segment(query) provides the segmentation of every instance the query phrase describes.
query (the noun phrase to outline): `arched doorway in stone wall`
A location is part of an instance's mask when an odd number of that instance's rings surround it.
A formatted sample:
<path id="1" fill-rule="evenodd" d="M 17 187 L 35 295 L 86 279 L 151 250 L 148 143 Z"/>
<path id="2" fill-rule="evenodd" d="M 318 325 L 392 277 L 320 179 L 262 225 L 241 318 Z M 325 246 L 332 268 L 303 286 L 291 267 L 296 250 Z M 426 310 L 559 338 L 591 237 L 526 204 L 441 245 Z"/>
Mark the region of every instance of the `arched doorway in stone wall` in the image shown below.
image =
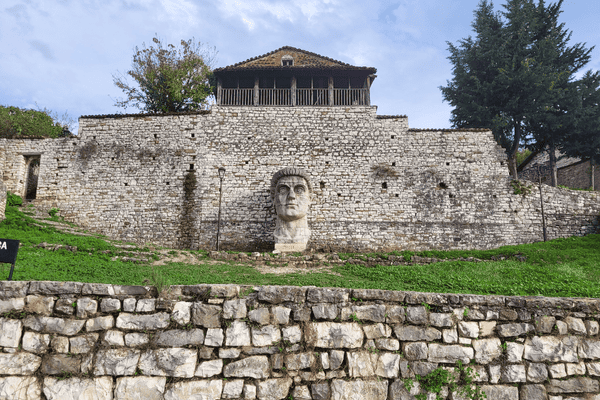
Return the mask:
<path id="1" fill-rule="evenodd" d="M 24 198 L 27 200 L 31 200 L 36 199 L 37 190 L 40 167 L 40 155 L 33 155 L 29 156 L 26 156 L 26 177 Z"/>

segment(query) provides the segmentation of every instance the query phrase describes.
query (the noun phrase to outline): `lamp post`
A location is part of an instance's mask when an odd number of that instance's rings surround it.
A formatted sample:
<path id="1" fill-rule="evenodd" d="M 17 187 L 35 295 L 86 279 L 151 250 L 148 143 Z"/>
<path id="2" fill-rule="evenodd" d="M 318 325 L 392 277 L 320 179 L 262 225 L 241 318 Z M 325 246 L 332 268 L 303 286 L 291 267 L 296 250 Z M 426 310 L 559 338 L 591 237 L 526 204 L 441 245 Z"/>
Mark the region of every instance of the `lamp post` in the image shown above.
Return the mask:
<path id="1" fill-rule="evenodd" d="M 221 250 L 219 244 L 220 234 L 221 212 L 222 192 L 222 185 L 226 170 L 223 166 L 218 169 L 219 180 L 220 178 L 219 200 L 218 222 L 216 245 L 217 251 Z"/>

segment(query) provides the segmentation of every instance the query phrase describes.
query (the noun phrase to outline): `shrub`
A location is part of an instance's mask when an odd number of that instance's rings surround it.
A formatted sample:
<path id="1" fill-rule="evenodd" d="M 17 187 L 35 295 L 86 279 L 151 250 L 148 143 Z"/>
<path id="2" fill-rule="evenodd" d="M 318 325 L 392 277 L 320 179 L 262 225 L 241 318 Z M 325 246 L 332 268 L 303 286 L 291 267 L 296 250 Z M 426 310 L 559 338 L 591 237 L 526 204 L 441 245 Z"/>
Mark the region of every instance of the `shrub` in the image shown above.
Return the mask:
<path id="1" fill-rule="evenodd" d="M 19 196 L 8 191 L 7 194 L 7 206 L 21 206 L 23 202 L 22 198 Z"/>

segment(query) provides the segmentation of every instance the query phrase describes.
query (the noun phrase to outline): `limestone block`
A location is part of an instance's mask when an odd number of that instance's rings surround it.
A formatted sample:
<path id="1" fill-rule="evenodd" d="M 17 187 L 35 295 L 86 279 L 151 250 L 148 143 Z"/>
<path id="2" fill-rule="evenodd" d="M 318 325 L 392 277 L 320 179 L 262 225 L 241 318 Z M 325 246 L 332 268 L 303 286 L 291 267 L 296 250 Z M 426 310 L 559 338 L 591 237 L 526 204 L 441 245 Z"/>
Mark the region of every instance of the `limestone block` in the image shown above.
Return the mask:
<path id="1" fill-rule="evenodd" d="M 598 335 L 600 327 L 599 323 L 596 321 L 590 320 L 586 320 L 584 324 L 587 330 L 587 334 L 590 336 L 594 336 Z"/>
<path id="2" fill-rule="evenodd" d="M 444 329 L 442 332 L 443 338 L 443 342 L 449 344 L 453 343 L 457 343 L 459 338 L 458 337 L 458 333 L 456 328 L 451 328 L 453 329 Z"/>
<path id="3" fill-rule="evenodd" d="M 42 391 L 40 382 L 37 377 L 23 377 L 9 376 L 7 377 L 0 377 L 0 399 L 13 400 L 40 400 Z"/>
<path id="4" fill-rule="evenodd" d="M 411 360 L 416 360 L 427 359 L 428 355 L 428 350 L 427 343 L 421 342 L 416 342 L 412 343 L 405 343 L 403 346 L 403 351 L 406 359 Z"/>
<path id="5" fill-rule="evenodd" d="M 349 381 L 334 379 L 331 383 L 331 400 L 354 400 L 358 399 L 371 400 L 386 400 L 388 391 L 388 381 L 386 380 L 379 381 L 373 380 L 367 381 L 357 380 Z"/>
<path id="6" fill-rule="evenodd" d="M 197 377 L 208 378 L 217 375 L 221 374 L 223 367 L 223 359 L 218 359 L 216 360 L 212 360 L 203 362 L 199 364 L 196 370 L 194 375 Z"/>
<path id="7" fill-rule="evenodd" d="M 48 316 L 52 314 L 54 306 L 55 301 L 53 297 L 49 297 L 33 295 L 28 295 L 26 298 L 26 303 L 25 310 L 29 312 Z"/>
<path id="8" fill-rule="evenodd" d="M 69 351 L 69 338 L 62 336 L 57 336 L 51 339 L 51 346 L 55 353 L 68 353 Z"/>
<path id="9" fill-rule="evenodd" d="M 251 310 L 248 314 L 248 316 L 249 320 L 257 323 L 263 325 L 269 324 L 270 320 L 270 313 L 268 309 L 263 307 L 264 308 L 260 308 L 253 310 Z"/>
<path id="10" fill-rule="evenodd" d="M 251 346 L 250 331 L 246 323 L 236 320 L 226 329 L 225 336 L 226 337 L 225 342 L 226 346 Z"/>
<path id="11" fill-rule="evenodd" d="M 25 307 L 25 298 L 21 297 L 17 298 L 9 298 L 5 300 L 0 300 L 0 314 L 6 313 L 6 312 L 23 310 Z"/>
<path id="12" fill-rule="evenodd" d="M 321 304 L 317 304 L 312 307 L 312 311 L 315 319 L 321 320 L 319 319 L 334 320 L 338 315 L 338 306 L 334 304 L 325 303 Z"/>
<path id="13" fill-rule="evenodd" d="M 458 329 L 459 335 L 463 337 L 476 339 L 479 335 L 479 323 L 475 322 L 471 322 L 459 321 L 458 324 Z"/>
<path id="14" fill-rule="evenodd" d="M 586 371 L 586 367 L 584 362 L 582 361 L 578 363 L 567 363 L 566 366 L 566 372 L 568 376 L 577 375 L 585 375 Z"/>
<path id="15" fill-rule="evenodd" d="M 113 349 L 99 350 L 97 353 L 94 374 L 97 376 L 105 375 L 128 376 L 134 375 L 140 356 L 141 352 L 138 350 L 126 348 L 119 348 L 117 349 Z"/>
<path id="16" fill-rule="evenodd" d="M 245 377 L 257 379 L 261 379 L 268 378 L 270 374 L 270 369 L 268 359 L 266 356 L 250 356 L 239 361 L 233 362 L 225 366 L 223 374 L 226 377 L 232 377 L 245 378 Z"/>
<path id="17" fill-rule="evenodd" d="M 520 391 L 520 400 L 532 400 L 547 399 L 547 394 L 545 386 L 540 384 L 541 385 L 522 385 Z"/>
<path id="18" fill-rule="evenodd" d="M 258 400 L 280 400 L 285 398 L 288 394 L 293 381 L 289 378 L 281 378 L 279 379 L 270 379 L 263 381 L 258 382 L 257 394 Z"/>
<path id="19" fill-rule="evenodd" d="M 526 378 L 525 365 L 507 365 L 502 369 L 501 376 L 501 382 L 506 383 L 510 383 L 525 382 Z"/>
<path id="20" fill-rule="evenodd" d="M 85 379 L 76 377 L 61 380 L 51 377 L 44 377 L 43 392 L 48 400 L 73 400 L 86 399 L 113 400 L 113 382 L 111 377 L 98 377 L 91 379 Z"/>
<path id="21" fill-rule="evenodd" d="M 560 338 L 552 336 L 547 336 L 541 337 L 535 336 L 531 338 L 527 338 L 525 342 L 523 358 L 529 361 L 536 362 L 578 362 L 577 353 L 577 349 L 579 340 L 575 337 L 566 337 Z"/>
<path id="22" fill-rule="evenodd" d="M 28 292 L 30 282 L 24 281 L 0 281 L 0 298 L 5 300 L 11 298 L 25 298 Z"/>
<path id="23" fill-rule="evenodd" d="M 329 353 L 330 369 L 334 370 L 338 369 L 340 367 L 344 360 L 345 354 L 345 352 L 340 350 L 330 350 Z"/>
<path id="24" fill-rule="evenodd" d="M 541 383 L 545 382 L 548 377 L 548 371 L 546 365 L 542 363 L 529 363 L 527 370 L 527 381 L 534 383 Z"/>
<path id="25" fill-rule="evenodd" d="M 323 368 L 324 369 L 329 369 L 330 367 L 329 358 L 329 354 L 325 352 L 319 354 L 319 358 L 321 365 Z"/>
<path id="26" fill-rule="evenodd" d="M 273 304 L 278 304 L 286 302 L 297 303 L 301 303 L 305 302 L 307 288 L 291 286 L 262 286 L 258 292 L 258 299 L 261 301 Z"/>
<path id="27" fill-rule="evenodd" d="M 226 359 L 232 359 L 237 358 L 241 355 L 241 350 L 238 348 L 220 348 L 219 351 L 219 358 Z"/>
<path id="28" fill-rule="evenodd" d="M 345 303 L 349 301 L 349 290 L 341 288 L 342 289 L 334 288 L 309 288 L 307 292 L 306 297 L 307 301 L 311 303 Z"/>
<path id="29" fill-rule="evenodd" d="M 375 375 L 386 378 L 397 378 L 399 374 L 400 366 L 400 355 L 391 353 L 382 353 L 378 358 L 375 370 Z"/>
<path id="30" fill-rule="evenodd" d="M 427 311 L 424 306 L 410 306 L 406 308 L 406 315 L 407 321 L 413 324 L 422 325 L 428 323 L 428 318 Z"/>
<path id="31" fill-rule="evenodd" d="M 396 339 L 391 339 L 384 338 L 380 339 L 376 339 L 375 342 L 377 348 L 380 349 L 392 351 L 396 351 L 399 350 L 400 346 L 400 342 Z"/>
<path id="32" fill-rule="evenodd" d="M 567 325 L 569 332 L 576 334 L 585 335 L 587 334 L 587 330 L 584 323 L 582 319 L 578 318 L 570 317 L 571 316 L 567 317 L 566 317 L 564 321 Z"/>
<path id="33" fill-rule="evenodd" d="M 41 334 L 34 332 L 27 331 L 23 334 L 22 343 L 23 350 L 33 353 L 40 354 L 46 353 L 50 345 L 51 338 L 49 334 Z"/>
<path id="34" fill-rule="evenodd" d="M 487 395 L 487 399 L 492 400 L 492 399 L 513 400 L 519 400 L 519 392 L 518 387 L 502 385 L 483 385 L 481 388 L 483 392 Z"/>
<path id="35" fill-rule="evenodd" d="M 511 342 L 506 342 L 506 347 L 507 361 L 510 363 L 517 363 L 522 361 L 522 357 L 524 349 L 524 347 L 522 344 Z"/>
<path id="36" fill-rule="evenodd" d="M 154 312 L 156 309 L 156 299 L 140 299 L 137 301 L 136 308 L 136 312 Z"/>
<path id="37" fill-rule="evenodd" d="M 99 333 L 90 333 L 88 334 L 70 338 L 70 352 L 76 354 L 87 353 L 91 351 L 95 345 L 99 337 Z"/>
<path id="38" fill-rule="evenodd" d="M 223 319 L 241 319 L 246 318 L 247 312 L 246 299 L 237 299 L 235 300 L 228 300 L 223 303 Z"/>
<path id="39" fill-rule="evenodd" d="M 202 329 L 192 329 L 188 330 L 171 330 L 158 332 L 153 340 L 157 346 L 170 347 L 183 347 L 189 345 L 202 345 L 204 342 L 204 333 Z"/>
<path id="40" fill-rule="evenodd" d="M 548 366 L 548 368 L 551 378 L 555 379 L 559 379 L 563 378 L 567 376 L 566 371 L 565 364 L 556 364 Z"/>
<path id="41" fill-rule="evenodd" d="M 273 323 L 276 324 L 288 324 L 290 316 L 291 310 L 291 309 L 286 307 L 276 306 L 277 307 L 273 307 L 272 311 L 273 317 Z"/>
<path id="42" fill-rule="evenodd" d="M 205 346 L 218 347 L 222 345 L 224 338 L 224 334 L 222 329 L 218 328 L 216 328 L 211 329 L 207 329 L 204 344 Z"/>
<path id="43" fill-rule="evenodd" d="M 479 336 L 482 337 L 491 336 L 493 333 L 495 329 L 497 322 L 495 321 L 480 321 L 479 324 Z"/>
<path id="44" fill-rule="evenodd" d="M 301 353 L 287 354 L 285 357 L 285 363 L 287 370 L 299 370 L 311 368 L 311 366 L 315 363 L 316 359 L 313 353 L 308 353 Z"/>
<path id="45" fill-rule="evenodd" d="M 530 332 L 535 331 L 535 327 L 531 324 L 527 323 L 512 323 L 508 324 L 497 325 L 496 329 L 499 337 L 515 337 L 525 335 Z"/>
<path id="46" fill-rule="evenodd" d="M 292 398 L 295 400 L 311 400 L 313 399 L 310 393 L 308 386 L 295 386 L 292 392 Z"/>
<path id="47" fill-rule="evenodd" d="M 362 345 L 364 334 L 359 324 L 355 323 L 314 322 L 308 322 L 305 331 L 305 339 L 308 344 L 312 346 L 324 348 L 360 348 Z"/>
<path id="48" fill-rule="evenodd" d="M 365 351 L 360 351 L 356 352 L 347 352 L 348 364 L 348 370 L 350 377 L 370 377 L 374 375 L 374 368 L 371 361 L 371 354 Z"/>
<path id="49" fill-rule="evenodd" d="M 137 300 L 134 298 L 127 298 L 123 300 L 123 311 L 126 312 L 134 312 Z"/>
<path id="50" fill-rule="evenodd" d="M 81 364 L 81 357 L 64 354 L 49 354 L 44 357 L 41 367 L 42 374 L 47 375 L 59 375 L 64 373 L 77 374 L 80 372 Z"/>
<path id="51" fill-rule="evenodd" d="M 596 339 L 581 339 L 578 350 L 579 357 L 587 359 L 600 359 L 600 340 Z"/>
<path id="52" fill-rule="evenodd" d="M 460 359 L 465 364 L 469 363 L 474 356 L 474 352 L 473 348 L 465 347 L 458 345 L 443 345 L 432 343 L 429 346 L 429 350 L 428 361 L 435 363 L 454 363 Z"/>
<path id="53" fill-rule="evenodd" d="M 86 331 L 91 332 L 103 330 L 107 330 L 113 328 L 114 324 L 114 317 L 111 315 L 107 316 L 99 317 L 96 318 L 88 319 L 86 323 Z"/>
<path id="54" fill-rule="evenodd" d="M 72 336 L 81 331 L 86 321 L 84 320 L 77 320 L 71 319 L 67 320 L 59 318 L 40 316 L 28 316 L 23 321 L 23 326 L 39 332 L 54 333 L 68 336 Z"/>
<path id="55" fill-rule="evenodd" d="M 125 345 L 129 347 L 134 347 L 143 346 L 149 343 L 149 335 L 144 333 L 129 333 L 124 336 Z"/>
<path id="56" fill-rule="evenodd" d="M 137 315 L 126 313 L 120 313 L 116 322 L 116 327 L 120 329 L 124 329 L 141 331 L 163 329 L 169 325 L 170 321 L 170 317 L 169 313 L 163 312 L 146 315 Z"/>
<path id="57" fill-rule="evenodd" d="M 406 309 L 402 306 L 390 305 L 386 305 L 386 316 L 387 314 L 386 323 L 403 323 L 406 318 Z"/>
<path id="58" fill-rule="evenodd" d="M 223 389 L 223 381 L 219 379 L 216 380 L 209 380 L 187 381 L 178 382 L 174 383 L 172 387 L 167 390 L 164 396 L 164 400 L 196 399 L 209 400 L 220 400 Z"/>
<path id="59" fill-rule="evenodd" d="M 0 347 L 4 347 L 17 348 L 20 342 L 22 333 L 23 323 L 19 320 L 0 318 Z"/>
<path id="60" fill-rule="evenodd" d="M 164 348 L 166 349 L 148 350 L 141 355 L 139 362 L 139 367 L 145 375 L 151 375 L 175 377 L 185 378 L 189 378 L 194 376 L 197 358 L 197 350 L 178 348 Z"/>
<path id="61" fill-rule="evenodd" d="M 97 301 L 90 298 L 85 297 L 77 299 L 77 308 L 76 313 L 77 317 L 82 318 L 87 318 L 91 316 L 97 312 L 98 305 Z"/>
<path id="62" fill-rule="evenodd" d="M 396 325 L 394 328 L 394 332 L 397 337 L 400 341 L 425 341 L 429 342 L 441 339 L 441 332 L 434 328 L 427 328 L 415 326 L 410 326 Z"/>
<path id="63" fill-rule="evenodd" d="M 372 325 L 367 325 L 363 326 L 363 330 L 367 339 L 387 338 L 391 336 L 392 332 L 391 328 L 387 325 L 380 323 Z"/>
<path id="64" fill-rule="evenodd" d="M 490 365 L 489 368 L 490 375 L 490 379 L 489 381 L 491 384 L 495 384 L 499 382 L 501 375 L 501 366 L 499 365 Z"/>
<path id="65" fill-rule="evenodd" d="M 390 385 L 389 394 L 389 400 L 414 400 L 416 399 L 414 395 L 419 394 L 419 383 L 415 381 L 413 387 L 409 393 L 406 389 L 404 380 L 396 380 Z"/>
<path id="66" fill-rule="evenodd" d="M 448 328 L 454 326 L 454 322 L 452 318 L 452 314 L 450 313 L 430 313 L 429 316 L 429 321 L 431 325 L 435 327 Z"/>
<path id="67" fill-rule="evenodd" d="M 257 328 L 252 328 L 251 332 L 252 340 L 252 344 L 259 347 L 262 346 L 268 346 L 280 341 L 281 339 L 281 333 L 279 328 L 273 325 L 268 325 L 263 327 Z"/>
<path id="68" fill-rule="evenodd" d="M 342 311 L 342 320 L 348 319 L 352 314 L 356 316 L 360 321 L 385 322 L 386 308 L 384 305 L 368 305 L 364 306 L 351 306 L 349 315 L 344 315 L 345 307 Z"/>
<path id="69" fill-rule="evenodd" d="M 0 353 L 0 375 L 32 375 L 37 370 L 41 363 L 41 358 L 33 354 L 25 352 L 19 352 L 14 354 Z"/>
<path id="70" fill-rule="evenodd" d="M 114 393 L 114 400 L 162 400 L 165 389 L 166 381 L 166 377 L 152 377 L 141 376 L 137 377 L 125 377 L 117 378 Z"/>
<path id="71" fill-rule="evenodd" d="M 556 318 L 552 316 L 543 316 L 536 320 L 537 326 L 537 332 L 539 333 L 543 333 L 550 334 L 552 331 L 554 327 L 556 322 Z"/>
<path id="72" fill-rule="evenodd" d="M 287 328 L 282 328 L 282 332 L 283 340 L 286 341 L 290 342 L 292 344 L 299 343 L 302 339 L 302 332 L 299 326 L 297 325 L 293 325 L 295 326 L 285 327 Z"/>
<path id="73" fill-rule="evenodd" d="M 547 388 L 548 393 L 556 394 L 565 393 L 597 393 L 600 389 L 598 381 L 591 378 L 583 377 L 575 378 L 564 380 L 551 379 Z"/>
<path id="74" fill-rule="evenodd" d="M 102 299 L 100 307 L 101 311 L 105 313 L 113 312 L 118 311 L 121 309 L 121 303 L 119 299 L 107 298 L 103 299 Z"/>
<path id="75" fill-rule="evenodd" d="M 180 325 L 185 325 L 189 323 L 191 319 L 191 310 L 192 302 L 176 302 L 171 315 L 173 320 Z"/>
<path id="76" fill-rule="evenodd" d="M 106 332 L 105 333 L 102 342 L 104 345 L 111 346 L 123 346 L 125 345 L 124 340 L 124 336 L 123 332 L 118 331 L 114 330 L 110 330 Z"/>
<path id="77" fill-rule="evenodd" d="M 244 385 L 243 394 L 243 398 L 246 400 L 252 400 L 256 399 L 256 385 L 246 384 Z"/>
<path id="78" fill-rule="evenodd" d="M 226 380 L 221 397 L 223 399 L 236 399 L 240 398 L 243 390 L 244 384 L 244 380 L 240 379 L 235 380 L 227 381 Z"/>
<path id="79" fill-rule="evenodd" d="M 556 321 L 555 326 L 559 335 L 566 335 L 568 332 L 568 325 L 563 321 Z"/>

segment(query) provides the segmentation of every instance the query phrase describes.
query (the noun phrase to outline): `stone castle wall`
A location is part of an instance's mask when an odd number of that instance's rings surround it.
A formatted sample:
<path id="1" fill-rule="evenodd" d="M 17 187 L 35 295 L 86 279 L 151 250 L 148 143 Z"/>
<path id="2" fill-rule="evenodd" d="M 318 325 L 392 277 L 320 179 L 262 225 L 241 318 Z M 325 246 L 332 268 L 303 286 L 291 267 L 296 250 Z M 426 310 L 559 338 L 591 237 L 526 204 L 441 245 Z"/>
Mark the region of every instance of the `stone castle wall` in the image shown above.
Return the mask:
<path id="1" fill-rule="evenodd" d="M 272 250 L 275 215 L 269 192 L 270 177 L 281 168 L 294 165 L 308 171 L 314 191 L 308 224 L 313 232 L 308 246 L 317 250 L 349 251 L 489 248 L 541 240 L 540 198 L 535 190 L 526 196 L 515 195 L 508 176 L 505 155 L 488 130 L 409 130 L 407 117 L 377 117 L 375 107 L 213 107 L 212 111 L 193 114 L 150 116 L 146 115 L 81 117 L 79 137 L 48 140 L 0 140 L 4 156 L 0 161 L 7 189 L 20 193 L 26 189 L 25 158 L 41 154 L 36 202 L 59 209 L 66 219 L 115 238 L 177 247 L 214 249 L 219 205 L 219 166 L 227 169 L 223 185 L 221 249 L 252 250 Z M 544 188 L 550 238 L 597 232 L 600 203 L 596 195 Z"/>
<path id="2" fill-rule="evenodd" d="M 152 287 L 60 282 L 0 282 L 0 397 L 15 400 L 48 400 L 80 398 L 103 400 L 163 399 L 356 400 L 414 400 L 419 393 L 433 399 L 417 377 L 446 369 L 459 383 L 471 375 L 474 385 L 487 394 L 487 400 L 556 400 L 577 399 L 596 400 L 600 398 L 600 376 L 599 299 L 489 296 L 310 287 L 260 287 L 229 285 L 173 286 L 159 298 Z M 445 384 L 439 396 L 444 399 L 462 399 Z"/>

